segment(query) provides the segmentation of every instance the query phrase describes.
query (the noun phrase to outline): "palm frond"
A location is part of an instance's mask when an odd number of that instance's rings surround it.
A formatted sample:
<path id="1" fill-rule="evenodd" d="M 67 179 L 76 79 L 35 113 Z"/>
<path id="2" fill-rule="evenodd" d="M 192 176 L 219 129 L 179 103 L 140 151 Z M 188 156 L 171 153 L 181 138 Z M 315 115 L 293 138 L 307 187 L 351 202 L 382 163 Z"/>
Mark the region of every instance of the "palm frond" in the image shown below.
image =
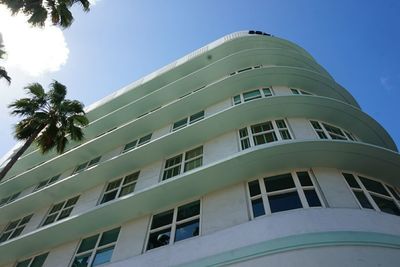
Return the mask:
<path id="1" fill-rule="evenodd" d="M 65 98 L 67 90 L 65 85 L 62 84 L 55 80 L 50 85 L 50 89 L 48 93 L 47 93 L 50 103 L 55 106 L 59 106 L 63 101 Z"/>
<path id="2" fill-rule="evenodd" d="M 0 79 L 3 78 L 10 84 L 11 82 L 11 77 L 9 76 L 8 75 L 7 71 L 2 67 L 0 67 Z"/>
<path id="3" fill-rule="evenodd" d="M 37 83 L 32 83 L 30 84 L 23 89 L 27 90 L 32 96 L 42 99 L 42 98 L 44 99 L 46 95 L 46 94 L 41 84 Z"/>
<path id="4" fill-rule="evenodd" d="M 24 6 L 24 0 L 0 0 L 0 4 L 4 4 L 9 8 L 13 15 L 19 12 Z"/>
<path id="5" fill-rule="evenodd" d="M 59 2 L 59 3 L 56 8 L 57 11 L 59 16 L 59 25 L 64 28 L 68 28 L 72 23 L 74 19 L 70 10 L 69 10 L 67 5 L 63 2 Z"/>

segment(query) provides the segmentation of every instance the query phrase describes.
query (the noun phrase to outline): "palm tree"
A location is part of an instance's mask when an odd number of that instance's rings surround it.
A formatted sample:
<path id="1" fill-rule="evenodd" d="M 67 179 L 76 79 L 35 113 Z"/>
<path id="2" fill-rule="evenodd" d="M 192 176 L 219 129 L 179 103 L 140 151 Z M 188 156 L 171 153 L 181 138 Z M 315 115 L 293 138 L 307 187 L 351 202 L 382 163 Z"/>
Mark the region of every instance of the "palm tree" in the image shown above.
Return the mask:
<path id="1" fill-rule="evenodd" d="M 16 124 L 14 135 L 16 139 L 25 141 L 24 145 L 12 156 L 10 160 L 0 173 L 0 181 L 5 176 L 18 159 L 34 141 L 35 141 L 41 152 L 45 153 L 55 148 L 59 154 L 63 153 L 68 141 L 67 134 L 70 139 L 79 141 L 83 139 L 83 135 L 82 127 L 88 124 L 88 120 L 83 109 L 84 105 L 80 101 L 64 99 L 67 91 L 65 86 L 55 80 L 50 86 L 50 90 L 46 93 L 43 88 L 39 83 L 34 83 L 29 85 L 25 88 L 30 96 L 29 98 L 22 98 L 15 101 L 8 106 L 12 109 L 11 114 L 23 117 L 21 121 Z"/>
<path id="2" fill-rule="evenodd" d="M 20 12 L 24 13 L 25 15 L 29 16 L 28 22 L 34 26 L 38 26 L 43 27 L 48 17 L 54 25 L 59 25 L 64 28 L 69 27 L 72 23 L 74 19 L 70 10 L 69 10 L 74 4 L 79 3 L 84 11 L 87 12 L 90 10 L 90 4 L 89 0 L 43 0 L 39 1 L 25 0 L 0 0 L 0 4 L 4 4 L 11 10 L 12 14 L 16 14 Z"/>
<path id="3" fill-rule="evenodd" d="M 0 65 L 0 79 L 3 78 L 7 80 L 9 84 L 11 83 L 11 79 L 8 75 L 6 70 L 2 67 Z M 4 46 L 2 42 L 2 36 L 0 32 L 0 59 L 2 59 L 5 53 L 4 49 L 3 51 Z"/>

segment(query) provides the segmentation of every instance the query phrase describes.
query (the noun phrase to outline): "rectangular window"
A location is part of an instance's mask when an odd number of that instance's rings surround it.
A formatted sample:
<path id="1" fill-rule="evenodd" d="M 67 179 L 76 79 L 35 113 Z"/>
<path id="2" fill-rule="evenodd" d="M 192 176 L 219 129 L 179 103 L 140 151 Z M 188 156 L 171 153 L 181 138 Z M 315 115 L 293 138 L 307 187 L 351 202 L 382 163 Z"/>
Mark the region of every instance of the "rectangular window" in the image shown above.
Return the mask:
<path id="1" fill-rule="evenodd" d="M 30 214 L 30 215 L 24 217 L 20 219 L 13 221 L 10 222 L 5 228 L 0 236 L 0 243 L 9 240 L 18 236 L 21 234 L 26 225 L 30 220 L 33 215 L 34 214 Z"/>
<path id="2" fill-rule="evenodd" d="M 60 175 L 59 173 L 58 175 L 56 175 L 52 177 L 51 178 L 44 181 L 40 182 L 36 188 L 33 190 L 35 191 L 39 190 L 48 186 L 54 183 L 59 179 Z"/>
<path id="3" fill-rule="evenodd" d="M 44 226 L 63 219 L 68 217 L 71 213 L 73 209 L 79 198 L 79 196 L 77 196 L 58 203 L 52 206 L 48 213 L 48 214 L 42 224 L 42 226 Z"/>
<path id="4" fill-rule="evenodd" d="M 249 148 L 249 147 L 263 144 L 277 141 L 286 140 L 292 139 L 287 123 L 282 119 L 277 120 L 265 122 L 254 125 L 248 126 L 239 130 L 239 137 L 242 150 Z"/>
<path id="5" fill-rule="evenodd" d="M 302 90 L 291 88 L 290 89 L 292 93 L 292 94 L 301 95 L 313 95 L 310 93 Z"/>
<path id="6" fill-rule="evenodd" d="M 98 234 L 85 238 L 81 241 L 78 249 L 75 254 L 71 267 L 82 267 L 89 266 L 93 267 L 110 262 L 120 231 L 120 227 Z"/>
<path id="7" fill-rule="evenodd" d="M 341 129 L 341 128 L 324 123 L 316 121 L 311 120 L 310 122 L 320 139 L 344 140 L 355 141 L 356 141 L 356 139 L 352 133 L 351 135 L 351 133 Z"/>
<path id="8" fill-rule="evenodd" d="M 147 240 L 146 250 L 149 250 L 170 244 L 199 235 L 200 229 L 200 200 L 199 200 L 178 207 L 155 215 L 153 215 Z"/>
<path id="9" fill-rule="evenodd" d="M 133 173 L 124 177 L 111 182 L 107 184 L 106 188 L 101 198 L 100 204 L 107 202 L 131 193 L 134 192 L 134 191 L 140 171 Z"/>
<path id="10" fill-rule="evenodd" d="M 140 138 L 130 142 L 125 145 L 122 151 L 122 153 L 124 153 L 133 149 L 136 147 L 138 147 L 147 143 L 150 142 L 152 135 L 152 133 L 150 133 Z"/>
<path id="11" fill-rule="evenodd" d="M 373 209 L 384 212 L 400 216 L 400 207 L 399 196 L 394 188 L 379 181 L 368 178 L 350 173 L 342 173 L 342 174 L 354 195 L 358 202 L 361 208 L 369 209 Z"/>
<path id="12" fill-rule="evenodd" d="M 163 175 L 162 181 L 178 175 L 185 172 L 196 168 L 202 166 L 203 160 L 203 147 L 201 146 L 196 148 L 186 152 L 186 153 L 175 156 L 166 160 Z"/>
<path id="13" fill-rule="evenodd" d="M 48 253 L 45 253 L 38 255 L 22 261 L 18 261 L 15 267 L 42 267 L 48 255 Z"/>
<path id="14" fill-rule="evenodd" d="M 22 192 L 18 192 L 16 193 L 11 195 L 0 200 L 0 207 L 10 203 L 14 201 L 18 198 L 21 193 Z"/>
<path id="15" fill-rule="evenodd" d="M 323 206 L 320 195 L 310 174 L 306 171 L 298 171 L 264 178 L 248 182 L 248 189 L 250 200 L 252 218 L 261 216 L 265 214 L 269 214 L 282 211 L 301 208 L 319 207 Z"/>
<path id="16" fill-rule="evenodd" d="M 191 115 L 192 116 L 187 117 L 175 122 L 172 127 L 172 131 L 176 131 L 177 130 L 185 127 L 188 125 L 196 122 L 203 119 L 204 117 L 204 111 L 201 111 L 196 113 Z"/>
<path id="17" fill-rule="evenodd" d="M 81 164 L 76 167 L 72 174 L 80 173 L 80 172 L 84 171 L 84 170 L 94 166 L 97 165 L 101 158 L 101 156 L 100 156 Z"/>
<path id="18" fill-rule="evenodd" d="M 273 92 L 271 88 L 261 88 L 259 89 L 253 90 L 242 93 L 238 95 L 235 95 L 233 98 L 234 105 L 236 105 L 245 102 L 260 98 L 265 97 L 269 97 L 273 95 Z"/>

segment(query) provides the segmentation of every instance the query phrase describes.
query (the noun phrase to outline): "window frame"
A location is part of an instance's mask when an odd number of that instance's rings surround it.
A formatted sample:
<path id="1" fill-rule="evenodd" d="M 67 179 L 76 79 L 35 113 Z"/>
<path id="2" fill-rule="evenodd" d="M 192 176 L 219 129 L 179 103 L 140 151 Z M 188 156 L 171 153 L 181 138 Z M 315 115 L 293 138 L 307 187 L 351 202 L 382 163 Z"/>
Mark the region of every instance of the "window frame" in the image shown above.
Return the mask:
<path id="1" fill-rule="evenodd" d="M 296 88 L 291 88 L 291 87 L 289 88 L 292 94 L 295 95 L 310 95 L 312 96 L 313 94 L 305 90 L 300 89 Z"/>
<path id="2" fill-rule="evenodd" d="M 92 168 L 96 166 L 100 163 L 102 156 L 102 155 L 95 157 L 90 160 L 78 165 L 74 168 L 74 170 L 71 175 L 74 175 L 80 173 L 84 171 Z"/>
<path id="3" fill-rule="evenodd" d="M 120 238 L 121 228 L 121 226 L 92 234 L 84 237 L 80 239 L 79 243 L 75 250 L 70 262 L 69 267 L 72 267 L 74 263 L 75 258 L 90 253 L 88 260 L 88 267 L 90 266 L 91 267 L 97 254 L 97 252 L 107 248 L 113 247 L 113 252 L 111 256 L 109 261 L 103 264 L 106 264 L 110 262 L 114 253 L 115 248 L 119 238 Z M 101 240 L 104 234 L 104 233 L 118 229 L 119 229 L 118 235 L 115 241 L 99 246 Z M 83 251 L 78 253 L 78 252 L 83 240 L 96 236 L 97 234 L 97 239 L 95 244 L 93 248 Z M 102 264 L 98 265 L 96 266 L 101 266 Z"/>
<path id="4" fill-rule="evenodd" d="M 19 264 L 24 263 L 24 262 L 29 260 L 29 262 L 27 267 L 31 267 L 34 260 L 39 257 L 44 256 L 45 256 L 44 260 L 41 266 L 43 266 L 43 265 L 45 262 L 49 254 L 49 252 L 43 252 L 45 253 L 40 253 L 35 255 L 28 258 L 22 259 L 24 260 L 19 260 L 15 263 L 14 267 L 18 267 Z"/>
<path id="5" fill-rule="evenodd" d="M 52 177 L 41 182 L 34 188 L 33 192 L 35 192 L 45 188 L 56 182 L 60 179 L 61 175 L 62 174 L 57 174 L 59 175 L 52 176 Z"/>
<path id="6" fill-rule="evenodd" d="M 7 205 L 13 202 L 21 195 L 22 191 L 19 191 L 19 192 L 12 194 L 6 197 L 1 199 L 0 202 L 0 207 Z"/>
<path id="7" fill-rule="evenodd" d="M 128 152 L 132 150 L 145 144 L 150 142 L 152 138 L 153 133 L 150 133 L 127 143 L 122 147 L 122 150 L 120 154 L 123 154 Z M 133 143 L 134 143 L 134 145 L 130 145 Z"/>
<path id="8" fill-rule="evenodd" d="M 105 185 L 98 201 L 97 205 L 102 205 L 109 202 L 115 201 L 120 198 L 134 193 L 136 188 L 137 183 L 139 179 L 140 174 L 140 170 L 138 170 L 130 173 L 121 177 L 119 177 L 108 182 Z M 133 190 L 130 193 L 120 196 L 122 190 L 125 186 L 126 187 L 131 185 L 134 184 Z M 103 202 L 102 202 L 105 195 L 113 191 L 117 191 L 114 198 L 110 200 Z M 126 180 L 129 176 L 137 174 L 137 176 L 135 180 L 130 182 L 126 184 L 124 184 L 125 178 Z M 118 187 L 111 189 L 107 191 L 107 187 L 112 183 L 117 181 L 120 180 Z"/>
<path id="9" fill-rule="evenodd" d="M 163 209 L 159 211 L 152 214 L 149 222 L 145 241 L 144 248 L 144 253 L 152 251 L 173 245 L 177 242 L 183 241 L 188 239 L 192 239 L 201 236 L 202 230 L 202 211 L 203 203 L 202 198 L 198 198 L 183 202 L 167 209 Z M 189 237 L 181 240 L 175 241 L 176 235 L 176 230 L 177 226 L 190 222 L 194 221 L 199 220 L 199 227 L 198 234 L 195 236 Z M 169 243 L 161 246 L 149 249 L 148 248 L 150 236 L 152 233 L 171 228 L 170 232 Z M 193 216 L 179 220 L 177 220 L 178 210 L 179 208 L 184 206 L 195 202 L 199 202 L 199 213 Z M 156 228 L 152 229 L 152 224 L 155 216 L 167 212 L 173 210 L 172 222 L 168 224 L 160 226 Z"/>
<path id="10" fill-rule="evenodd" d="M 319 121 L 314 119 L 310 119 L 308 120 L 311 126 L 318 138 L 318 139 L 325 140 L 331 140 L 348 141 L 357 142 L 360 140 L 353 133 L 335 125 L 330 124 L 322 121 Z M 330 127 L 336 128 L 341 131 L 342 135 L 340 136 L 344 137 L 344 139 L 336 138 L 332 138 L 332 135 L 337 136 L 340 134 L 333 133 L 327 130 L 325 126 L 326 125 Z M 318 130 L 314 127 L 313 122 L 319 123 L 318 124 L 321 129 L 318 129 Z M 322 139 L 318 132 L 321 132 L 327 137 Z"/>
<path id="11" fill-rule="evenodd" d="M 275 96 L 275 93 L 272 87 L 258 87 L 256 88 L 255 88 L 247 90 L 235 95 L 231 98 L 232 100 L 232 105 L 234 106 L 238 105 L 255 100 L 257 99 L 270 97 Z M 259 91 L 260 97 L 257 97 L 245 100 L 244 94 L 251 92 L 253 91 Z M 265 90 L 268 89 L 270 93 L 270 95 L 266 95 L 264 90 Z M 234 99 L 236 98 L 239 97 L 239 102 L 238 102 Z"/>
<path id="12" fill-rule="evenodd" d="M 399 211 L 400 213 L 400 201 L 393 193 L 389 188 L 393 188 L 400 198 L 400 192 L 398 188 L 394 186 L 388 184 L 376 178 L 365 175 L 352 171 L 340 171 L 341 174 L 348 188 L 351 192 L 359 208 L 365 210 L 373 210 L 396 216 L 400 216 L 400 214 L 398 215 L 386 212 L 381 210 L 381 209 L 373 198 L 372 196 L 374 196 L 388 200 L 393 202 Z M 380 183 L 389 195 L 384 195 L 367 189 L 361 180 L 360 177 Z M 362 192 L 367 199 L 369 203 L 372 207 L 372 209 L 366 208 L 363 207 L 358 198 L 355 194 L 354 191 Z M 359 187 L 360 188 L 355 188 L 351 187 L 347 180 L 344 176 L 344 174 L 350 174 L 353 176 Z"/>
<path id="13" fill-rule="evenodd" d="M 80 196 L 81 195 L 77 195 L 77 196 L 72 197 L 56 203 L 51 206 L 40 224 L 38 228 L 44 227 L 44 226 L 52 224 L 65 219 L 69 217 L 79 200 Z M 55 218 L 52 222 L 48 223 L 45 224 L 46 220 L 53 215 L 56 215 Z M 67 210 L 68 210 L 71 209 L 66 217 L 64 217 L 60 219 L 61 214 Z M 61 204 L 61 208 L 53 212 L 51 212 L 53 208 Z M 74 203 L 68 206 L 66 206 L 69 201 L 75 201 Z"/>
<path id="14" fill-rule="evenodd" d="M 172 123 L 171 129 L 170 132 L 174 132 L 181 129 L 186 127 L 199 121 L 204 119 L 205 117 L 205 110 L 200 110 L 202 111 L 199 111 L 190 115 L 180 119 Z M 186 121 L 184 123 L 176 127 L 174 125 L 182 121 Z M 193 119 L 191 118 L 196 115 L 200 114 L 202 115 L 198 117 Z"/>
<path id="15" fill-rule="evenodd" d="M 257 219 L 260 217 L 270 216 L 275 213 L 288 212 L 295 210 L 304 209 L 313 209 L 326 208 L 327 206 L 326 202 L 319 185 L 317 180 L 314 174 L 311 169 L 297 169 L 284 172 L 280 171 L 261 176 L 259 178 L 247 180 L 245 183 L 247 199 L 247 205 L 251 221 Z M 271 209 L 269 201 L 268 196 L 275 196 L 290 193 L 292 192 L 297 192 L 299 198 L 302 206 L 301 208 L 290 209 L 276 212 L 271 212 Z M 270 177 L 274 177 L 279 175 L 283 175 L 286 174 L 291 174 L 295 187 L 284 189 L 278 190 L 271 192 L 267 192 L 264 180 Z M 314 190 L 318 197 L 321 206 L 311 207 L 310 206 L 304 192 L 308 190 Z M 264 214 L 255 217 L 253 211 L 252 200 L 260 199 L 261 197 L 264 209 Z M 302 172 L 307 172 L 313 185 L 309 186 L 305 186 L 301 185 L 300 180 L 297 174 Z M 249 183 L 257 180 L 260 190 L 260 194 L 253 196 L 251 196 L 249 187 Z"/>
<path id="16" fill-rule="evenodd" d="M 2 241 L 0 240 L 0 244 L 4 242 L 6 242 L 19 236 L 22 234 L 26 226 L 30 221 L 30 220 L 33 216 L 33 213 L 30 214 L 19 218 L 20 219 L 13 220 L 6 224 L 4 228 L 0 234 L 0 239 L 1 239 L 5 233 L 11 232 L 7 237 L 6 239 Z M 20 232 L 16 235 L 14 235 L 17 229 L 19 229 L 22 228 Z M 13 224 L 15 224 L 16 225 L 12 227 L 14 228 L 11 228 L 9 227 Z M 21 222 L 24 221 L 24 222 L 22 225 Z"/>
<path id="17" fill-rule="evenodd" d="M 258 146 L 276 142 L 281 141 L 291 140 L 295 139 L 294 135 L 286 118 L 278 118 L 270 120 L 261 122 L 259 122 L 254 124 L 248 125 L 237 130 L 237 134 L 239 142 L 239 147 L 240 151 L 246 150 L 246 149 Z M 254 141 L 254 136 L 258 136 L 260 135 L 267 134 L 269 133 L 273 133 L 276 138 L 274 141 L 256 145 Z M 252 127 L 267 123 L 269 123 L 269 121 L 272 125 L 272 129 L 270 130 L 264 131 L 257 133 L 254 134 L 252 131 Z M 290 138 L 288 139 L 284 139 L 282 133 L 280 132 L 285 131 L 289 132 Z M 278 121 L 282 121 L 284 122 L 286 127 L 284 128 L 279 128 L 277 122 Z M 248 142 L 249 146 L 245 148 L 243 148 L 242 141 L 246 140 L 244 139 L 248 139 Z M 241 131 L 245 128 L 247 132 L 247 136 L 241 137 Z"/>
<path id="18" fill-rule="evenodd" d="M 161 174 L 161 181 L 164 181 L 183 174 L 184 173 L 203 166 L 204 162 L 204 145 L 199 145 L 195 147 L 175 155 L 169 157 L 164 160 L 163 166 Z M 198 159 L 201 158 L 201 165 L 191 169 L 185 171 L 185 167 L 188 162 L 192 162 Z M 179 166 L 180 167 L 179 172 L 178 174 L 167 178 L 163 178 L 165 177 L 165 172 L 172 169 L 173 169 Z M 187 159 L 187 154 L 199 148 L 202 150 L 201 154 L 189 159 Z M 167 167 L 166 166 L 167 161 L 175 158 L 180 156 L 181 158 L 180 162 L 171 166 Z"/>

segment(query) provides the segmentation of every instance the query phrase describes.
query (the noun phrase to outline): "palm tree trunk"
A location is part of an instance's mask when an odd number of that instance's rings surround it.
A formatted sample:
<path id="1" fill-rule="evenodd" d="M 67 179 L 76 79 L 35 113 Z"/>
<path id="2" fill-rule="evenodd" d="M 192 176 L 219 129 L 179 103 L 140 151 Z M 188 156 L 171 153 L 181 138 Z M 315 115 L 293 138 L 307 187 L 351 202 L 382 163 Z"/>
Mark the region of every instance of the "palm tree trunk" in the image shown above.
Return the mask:
<path id="1" fill-rule="evenodd" d="M 8 172 L 17 161 L 22 154 L 24 153 L 33 142 L 42 130 L 43 130 L 44 126 L 43 126 L 39 128 L 26 140 L 26 141 L 24 145 L 14 154 L 10 160 L 2 170 L 1 169 L 0 176 L 0 181 L 5 177 Z"/>

